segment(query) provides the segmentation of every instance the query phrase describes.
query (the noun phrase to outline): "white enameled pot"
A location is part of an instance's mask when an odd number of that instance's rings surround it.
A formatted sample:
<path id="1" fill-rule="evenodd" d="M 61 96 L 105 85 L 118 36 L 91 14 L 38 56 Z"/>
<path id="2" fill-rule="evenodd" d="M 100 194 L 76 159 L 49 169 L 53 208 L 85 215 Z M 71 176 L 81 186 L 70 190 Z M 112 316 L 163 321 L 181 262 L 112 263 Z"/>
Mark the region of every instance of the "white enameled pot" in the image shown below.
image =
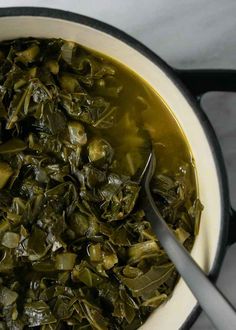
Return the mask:
<path id="1" fill-rule="evenodd" d="M 89 18 L 68 12 L 44 8 L 0 8 L 0 40 L 4 40 L 25 37 L 61 38 L 74 41 L 85 46 L 110 56 L 129 67 L 149 83 L 162 97 L 173 113 L 184 132 L 191 148 L 195 160 L 200 198 L 204 206 L 199 233 L 194 244 L 192 255 L 203 270 L 215 278 L 218 272 L 227 244 L 229 216 L 230 210 L 227 181 L 224 165 L 218 143 L 210 124 L 195 100 L 187 90 L 188 87 L 196 96 L 211 89 L 235 90 L 236 81 L 234 72 L 175 71 L 169 67 L 157 56 L 141 44 L 124 33 L 105 24 Z M 184 282 L 180 279 L 170 300 L 164 304 L 150 316 L 141 329 L 146 330 L 157 329 L 172 330 L 183 328 L 188 329 L 198 314 L 197 302 Z M 230 218 L 235 218 L 234 211 Z M 185 89 L 184 83 L 188 85 Z"/>

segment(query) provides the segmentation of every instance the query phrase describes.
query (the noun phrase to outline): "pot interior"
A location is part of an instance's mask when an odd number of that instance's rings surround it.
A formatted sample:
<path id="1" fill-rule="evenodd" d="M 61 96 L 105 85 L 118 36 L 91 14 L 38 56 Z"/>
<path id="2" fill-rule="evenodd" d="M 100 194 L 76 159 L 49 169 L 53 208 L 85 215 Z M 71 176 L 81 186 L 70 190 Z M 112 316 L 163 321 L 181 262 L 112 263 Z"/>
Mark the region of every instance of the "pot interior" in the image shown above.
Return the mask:
<path id="1" fill-rule="evenodd" d="M 202 126 L 198 118 L 185 97 L 174 81 L 170 78 L 162 67 L 157 65 L 129 45 L 107 33 L 98 30 L 86 25 L 61 19 L 45 17 L 22 16 L 0 17 L 0 40 L 14 39 L 22 37 L 55 38 L 61 38 L 74 41 L 80 44 L 105 54 L 124 64 L 143 78 L 155 90 L 159 93 L 172 112 L 182 129 L 189 143 L 195 162 L 197 177 L 199 188 L 199 197 L 204 206 L 201 221 L 199 234 L 196 238 L 192 252 L 192 255 L 199 265 L 207 272 L 212 268 L 217 252 L 217 248 L 220 238 L 221 216 L 221 192 L 213 151 L 210 146 Z M 162 329 L 179 329 L 196 305 L 196 301 L 190 291 L 181 279 L 175 289 L 172 298 L 149 317 L 141 329 L 156 329 L 157 325 Z"/>

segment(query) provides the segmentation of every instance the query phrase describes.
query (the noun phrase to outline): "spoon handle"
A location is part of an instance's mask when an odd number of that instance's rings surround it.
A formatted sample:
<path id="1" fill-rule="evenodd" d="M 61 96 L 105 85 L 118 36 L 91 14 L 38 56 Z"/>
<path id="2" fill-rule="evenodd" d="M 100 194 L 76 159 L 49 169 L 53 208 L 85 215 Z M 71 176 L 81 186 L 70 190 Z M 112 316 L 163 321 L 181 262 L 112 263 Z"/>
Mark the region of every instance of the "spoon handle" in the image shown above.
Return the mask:
<path id="1" fill-rule="evenodd" d="M 232 306 L 218 289 L 207 277 L 188 252 L 176 238 L 162 217 L 156 206 L 151 194 L 148 183 L 145 187 L 147 198 L 143 206 L 147 218 L 151 223 L 156 233 L 158 233 L 158 239 L 172 261 L 175 264 L 176 268 L 198 301 L 202 308 L 211 320 L 216 328 L 216 329 L 227 330 L 236 329 L 236 312 Z"/>

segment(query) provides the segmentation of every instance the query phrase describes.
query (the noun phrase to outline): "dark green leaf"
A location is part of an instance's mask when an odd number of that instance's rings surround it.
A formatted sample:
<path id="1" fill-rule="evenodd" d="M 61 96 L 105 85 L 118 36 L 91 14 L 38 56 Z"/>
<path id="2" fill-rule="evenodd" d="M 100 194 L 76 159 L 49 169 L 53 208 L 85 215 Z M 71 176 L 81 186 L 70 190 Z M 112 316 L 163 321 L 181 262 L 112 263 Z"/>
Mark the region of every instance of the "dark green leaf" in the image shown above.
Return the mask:
<path id="1" fill-rule="evenodd" d="M 56 321 L 55 317 L 52 314 L 48 305 L 44 302 L 39 300 L 40 301 L 25 304 L 25 313 L 28 317 L 29 327 L 33 327 L 40 326 L 47 324 L 55 323 Z"/>
<path id="2" fill-rule="evenodd" d="M 161 266 L 155 266 L 151 267 L 149 271 L 146 273 L 136 278 L 125 278 L 124 276 L 120 276 L 122 283 L 126 285 L 132 293 L 134 297 L 142 296 L 146 296 L 158 289 L 163 283 L 165 283 L 172 274 L 174 270 L 174 268 L 173 264 L 169 263 Z"/>
<path id="3" fill-rule="evenodd" d="M 27 146 L 22 140 L 13 138 L 13 139 L 10 140 L 0 145 L 0 154 L 4 154 L 17 153 L 21 151 L 26 149 L 27 147 Z"/>

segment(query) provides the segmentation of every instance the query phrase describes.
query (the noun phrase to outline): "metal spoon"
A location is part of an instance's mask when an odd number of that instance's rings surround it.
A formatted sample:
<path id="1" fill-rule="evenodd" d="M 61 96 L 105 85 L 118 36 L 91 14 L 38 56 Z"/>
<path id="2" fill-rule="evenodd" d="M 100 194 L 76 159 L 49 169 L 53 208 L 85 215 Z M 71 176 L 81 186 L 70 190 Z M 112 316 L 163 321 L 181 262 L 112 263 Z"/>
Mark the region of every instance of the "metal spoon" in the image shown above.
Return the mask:
<path id="1" fill-rule="evenodd" d="M 141 191 L 145 197 L 140 199 L 141 206 L 144 211 L 147 218 L 151 223 L 158 237 L 159 241 L 176 267 L 176 268 L 196 298 L 202 308 L 211 320 L 217 329 L 226 330 L 236 329 L 236 312 L 232 306 L 218 289 L 207 277 L 188 252 L 176 238 L 168 226 L 158 210 L 150 192 L 150 182 L 155 171 L 156 163 L 154 151 L 152 151 L 150 155 L 140 178 Z"/>

